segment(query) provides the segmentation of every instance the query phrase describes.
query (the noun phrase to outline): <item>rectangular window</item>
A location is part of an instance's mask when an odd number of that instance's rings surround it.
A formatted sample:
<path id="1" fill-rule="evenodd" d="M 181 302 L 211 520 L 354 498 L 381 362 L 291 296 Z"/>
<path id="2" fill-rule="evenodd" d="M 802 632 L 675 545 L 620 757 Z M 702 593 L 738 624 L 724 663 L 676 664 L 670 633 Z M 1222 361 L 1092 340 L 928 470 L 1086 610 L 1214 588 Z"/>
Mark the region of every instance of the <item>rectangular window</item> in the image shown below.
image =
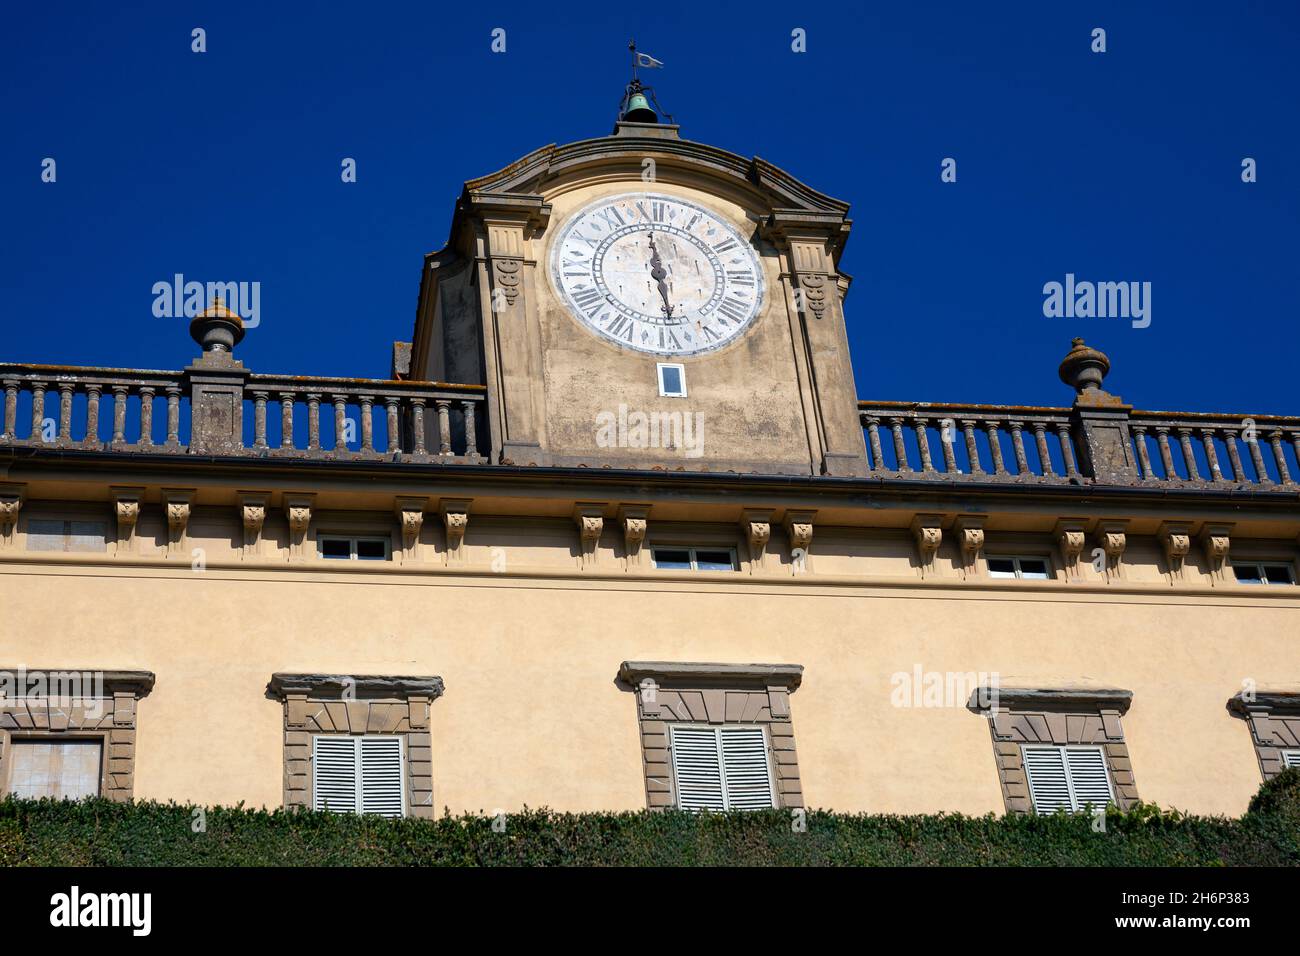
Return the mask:
<path id="1" fill-rule="evenodd" d="M 685 382 L 684 366 L 680 364 L 664 363 L 657 363 L 657 370 L 660 396 L 667 397 L 687 397 L 687 392 Z"/>
<path id="2" fill-rule="evenodd" d="M 48 519 L 32 519 L 27 522 L 26 545 L 28 551 L 59 552 L 103 552 L 107 550 L 105 523 L 95 521 Z"/>
<path id="3" fill-rule="evenodd" d="M 374 537 L 361 537 L 326 535 L 317 535 L 318 551 L 322 558 L 332 560 L 388 560 L 390 544 L 389 539 Z"/>
<path id="4" fill-rule="evenodd" d="M 405 811 L 404 762 L 402 738 L 398 736 L 334 736 L 318 735 L 313 737 L 313 809 L 340 813 L 373 814 L 388 817 L 402 817 Z"/>
<path id="5" fill-rule="evenodd" d="M 673 724 L 669 729 L 677 807 L 690 810 L 758 810 L 776 806 L 765 731 L 762 726 L 735 726 L 709 727 Z"/>
<path id="6" fill-rule="evenodd" d="M 1283 563 L 1239 562 L 1233 562 L 1233 569 L 1237 583 L 1247 584 L 1290 585 L 1295 583 L 1291 566 Z"/>
<path id="7" fill-rule="evenodd" d="M 733 571 L 737 569 L 734 549 L 704 548 L 678 548 L 664 547 L 651 549 L 653 565 L 656 569 L 703 571 Z"/>
<path id="8" fill-rule="evenodd" d="M 1281 753 L 1284 768 L 1300 768 L 1300 750 L 1288 750 Z"/>
<path id="9" fill-rule="evenodd" d="M 1050 573 L 1047 560 L 1043 558 L 1008 556 L 1001 557 L 989 556 L 987 560 L 990 578 L 1050 579 Z"/>
<path id="10" fill-rule="evenodd" d="M 34 739 L 14 739 L 12 743 L 9 791 L 17 797 L 69 799 L 98 796 L 100 792 L 102 743 L 91 740 L 68 740 L 50 741 Z"/>
<path id="11" fill-rule="evenodd" d="M 1098 807 L 1115 802 L 1104 754 L 1100 747 L 1082 746 L 1022 746 L 1022 756 L 1035 813 L 1050 814 L 1060 810 L 1079 812 L 1089 806 Z"/>

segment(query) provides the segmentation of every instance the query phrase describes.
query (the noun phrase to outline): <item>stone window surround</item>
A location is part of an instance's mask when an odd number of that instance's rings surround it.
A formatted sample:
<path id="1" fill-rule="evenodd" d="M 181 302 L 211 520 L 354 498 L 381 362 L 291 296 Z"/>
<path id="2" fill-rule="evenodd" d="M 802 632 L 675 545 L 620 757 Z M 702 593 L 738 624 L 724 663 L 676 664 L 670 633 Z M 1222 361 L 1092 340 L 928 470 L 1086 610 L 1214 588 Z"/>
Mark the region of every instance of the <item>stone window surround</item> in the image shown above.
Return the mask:
<path id="1" fill-rule="evenodd" d="M 1255 691 L 1248 700 L 1244 692 L 1239 692 L 1228 701 L 1227 708 L 1233 716 L 1246 722 L 1262 776 L 1265 781 L 1273 779 L 1284 769 L 1281 753 L 1285 750 L 1300 750 L 1300 690 L 1286 691 Z"/>
<path id="2" fill-rule="evenodd" d="M 973 712 L 988 718 L 1000 785 L 1008 813 L 1033 813 L 1033 807 L 1021 750 L 1023 744 L 1100 746 L 1104 755 L 1117 807 L 1127 809 L 1137 803 L 1139 799 L 1120 720 L 1131 706 L 1132 691 L 1115 689 L 1065 689 L 981 687 L 973 693 L 967 706 Z"/>
<path id="3" fill-rule="evenodd" d="M 434 816 L 429 706 L 445 692 L 442 677 L 274 673 L 267 687 L 267 697 L 282 702 L 284 725 L 284 807 L 312 807 L 312 737 L 316 735 L 399 735 L 405 737 L 405 795 L 408 815 L 432 820 Z"/>
<path id="4" fill-rule="evenodd" d="M 634 691 L 642 747 L 643 773 L 648 808 L 654 810 L 675 806 L 676 801 L 669 743 L 669 724 L 754 725 L 767 727 L 769 755 L 778 808 L 804 808 L 788 696 L 801 685 L 803 666 L 790 664 L 738 664 L 623 661 L 617 674 L 624 688 Z"/>
<path id="5" fill-rule="evenodd" d="M 47 697 L 25 697 L 23 707 L 18 710 L 16 702 L 6 700 L 0 707 L 0 785 L 8 792 L 10 756 L 14 740 L 95 740 L 101 743 L 100 796 L 123 803 L 134 798 L 134 769 L 138 700 L 148 695 L 154 685 L 156 675 L 147 671 L 109 671 L 92 668 L 2 668 L 5 672 L 98 674 L 102 680 L 103 696 L 95 698 L 98 706 L 86 707 L 84 698 L 73 698 L 69 707 L 52 706 Z"/>

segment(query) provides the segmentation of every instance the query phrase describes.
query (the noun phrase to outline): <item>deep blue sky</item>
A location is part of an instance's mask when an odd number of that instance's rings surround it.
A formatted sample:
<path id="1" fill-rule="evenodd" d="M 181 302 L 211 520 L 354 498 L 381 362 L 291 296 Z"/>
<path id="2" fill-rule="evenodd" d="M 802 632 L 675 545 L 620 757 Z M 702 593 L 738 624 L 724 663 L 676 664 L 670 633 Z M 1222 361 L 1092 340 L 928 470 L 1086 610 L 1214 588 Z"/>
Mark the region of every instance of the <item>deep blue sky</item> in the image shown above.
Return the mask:
<path id="1" fill-rule="evenodd" d="M 841 266 L 856 279 L 846 307 L 861 398 L 1067 405 L 1054 368 L 1075 334 L 1108 351 L 1115 366 L 1107 385 L 1141 408 L 1297 413 L 1297 231 L 1300 226 L 1300 5 L 1293 3 L 761 3 L 574 3 L 272 5 L 268 3 L 10 4 L 0 39 L 3 115 L 0 173 L 2 360 L 179 369 L 196 353 L 180 321 L 153 318 L 151 285 L 178 272 L 197 279 L 261 281 L 263 319 L 237 352 L 254 371 L 385 377 L 391 340 L 410 338 L 422 254 L 443 245 L 462 181 L 500 168 L 536 147 L 608 134 L 627 73 L 627 37 L 667 64 L 649 77 L 688 138 L 767 159 L 853 207 L 854 230 Z M 1152 282 L 1152 326 L 1134 330 L 1125 319 L 1045 319 L 1041 286 L 1070 272 L 1084 279 Z M 1258 160 L 1259 182 L 1242 184 L 1239 166 L 1244 156 Z M 341 157 L 357 158 L 359 182 L 340 183 Z M 190 52 L 192 27 L 207 29 L 208 53 Z M 40 183 L 42 158 L 57 159 L 58 183 Z M 957 158 L 958 182 L 940 183 L 942 158 Z M 1090 31 L 1106 28 L 1108 53 L 1090 53 Z M 492 28 L 507 29 L 507 53 L 490 52 Z M 807 53 L 790 51 L 793 28 L 807 30 Z"/>

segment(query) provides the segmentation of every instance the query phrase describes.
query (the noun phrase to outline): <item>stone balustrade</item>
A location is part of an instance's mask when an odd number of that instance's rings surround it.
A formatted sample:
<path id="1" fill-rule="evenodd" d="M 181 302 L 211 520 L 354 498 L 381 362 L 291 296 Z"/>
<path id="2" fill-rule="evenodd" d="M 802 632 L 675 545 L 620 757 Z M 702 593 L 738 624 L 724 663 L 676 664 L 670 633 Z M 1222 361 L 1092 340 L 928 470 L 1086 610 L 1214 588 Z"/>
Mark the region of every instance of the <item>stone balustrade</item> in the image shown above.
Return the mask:
<path id="1" fill-rule="evenodd" d="M 1300 456 L 1300 418 L 1264 415 L 1240 416 L 1191 413 L 1134 411 L 1129 419 L 1141 482 L 1174 483 L 1191 487 L 1245 485 L 1294 491 L 1300 478 L 1294 463 Z"/>
<path id="2" fill-rule="evenodd" d="M 47 447 L 98 451 L 173 454 L 225 454 L 299 458 L 477 462 L 486 460 L 480 450 L 486 391 L 483 386 L 420 382 L 256 374 L 224 368 L 206 369 L 199 363 L 183 371 L 164 371 L 11 364 L 0 364 L 4 404 L 0 446 Z M 225 440 L 215 443 L 207 432 L 216 432 Z"/>
<path id="3" fill-rule="evenodd" d="M 1070 407 L 1008 406 L 886 402 L 859 402 L 859 410 L 866 437 L 870 474 L 879 477 L 1043 484 L 1051 483 L 1284 492 L 1294 496 L 1300 488 L 1300 417 L 1138 411 L 1100 388 L 1110 366 L 1108 357 L 1077 339 L 1058 369 L 1062 380 L 1076 389 L 1076 401 Z"/>
<path id="4" fill-rule="evenodd" d="M 967 478 L 1067 483 L 1080 480 L 1078 459 L 1071 435 L 1070 409 L 1062 408 L 885 402 L 861 402 L 859 408 L 867 442 L 868 459 L 872 475 L 950 478 Z"/>

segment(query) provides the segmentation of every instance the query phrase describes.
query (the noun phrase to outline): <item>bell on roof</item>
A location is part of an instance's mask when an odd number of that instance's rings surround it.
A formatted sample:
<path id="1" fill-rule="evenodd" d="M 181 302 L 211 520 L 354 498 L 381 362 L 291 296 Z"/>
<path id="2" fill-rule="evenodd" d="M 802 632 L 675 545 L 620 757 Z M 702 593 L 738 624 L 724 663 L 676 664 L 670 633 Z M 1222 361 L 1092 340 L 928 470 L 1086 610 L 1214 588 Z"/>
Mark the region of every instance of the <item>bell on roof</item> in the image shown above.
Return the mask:
<path id="1" fill-rule="evenodd" d="M 643 123 L 658 123 L 658 115 L 651 106 L 639 81 L 634 81 L 627 86 L 620 113 L 619 121 Z"/>

